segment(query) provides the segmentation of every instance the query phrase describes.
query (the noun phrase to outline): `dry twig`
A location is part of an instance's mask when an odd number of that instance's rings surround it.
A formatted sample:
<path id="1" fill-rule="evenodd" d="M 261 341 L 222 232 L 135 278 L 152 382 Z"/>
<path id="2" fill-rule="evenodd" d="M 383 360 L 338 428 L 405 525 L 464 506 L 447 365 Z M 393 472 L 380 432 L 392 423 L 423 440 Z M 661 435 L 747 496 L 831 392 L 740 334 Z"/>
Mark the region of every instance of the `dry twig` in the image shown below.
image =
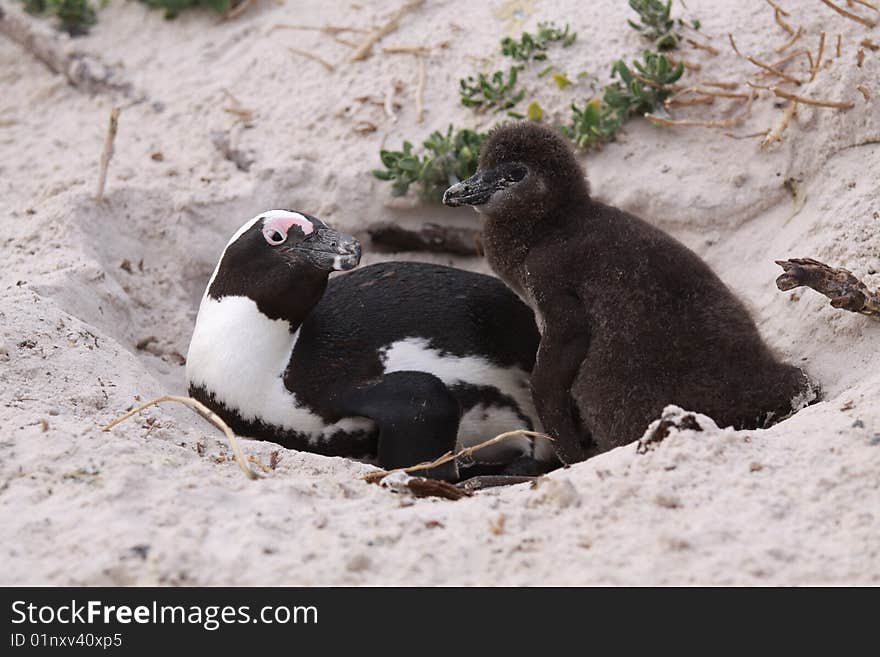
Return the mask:
<path id="1" fill-rule="evenodd" d="M 795 30 L 792 26 L 785 22 L 780 11 L 774 11 L 774 17 L 776 21 L 779 26 L 791 35 L 795 35 Z"/>
<path id="2" fill-rule="evenodd" d="M 818 100 L 809 98 L 791 93 L 774 87 L 772 91 L 777 96 L 809 105 L 839 109 L 850 109 L 854 107 L 854 102 L 840 101 Z"/>
<path id="3" fill-rule="evenodd" d="M 334 65 L 317 55 L 313 53 L 289 46 L 289 51 L 293 53 L 312 60 L 320 64 L 331 73 L 335 71 L 335 65 Z"/>
<path id="4" fill-rule="evenodd" d="M 784 16 L 789 16 L 790 13 L 777 4 L 774 0 L 767 0 L 768 4 L 777 12 L 778 12 Z"/>
<path id="5" fill-rule="evenodd" d="M 775 52 L 780 53 L 784 51 L 794 44 L 803 34 L 803 28 L 799 26 L 797 30 L 786 42 L 779 46 L 773 49 Z"/>
<path id="6" fill-rule="evenodd" d="M 525 430 L 513 430 L 498 435 L 479 444 L 464 448 L 455 453 L 448 452 L 433 461 L 402 468 L 397 468 L 389 471 L 381 470 L 368 473 L 362 478 L 366 481 L 372 483 L 380 480 L 392 473 L 399 472 L 409 473 L 431 469 L 452 461 L 462 456 L 470 456 L 475 452 L 487 447 L 497 444 L 512 437 L 523 435 L 541 439 L 553 440 L 549 435 Z"/>
<path id="7" fill-rule="evenodd" d="M 44 64 L 52 71 L 65 76 L 69 84 L 89 93 L 110 92 L 143 98 L 142 94 L 134 94 L 131 84 L 123 80 L 116 70 L 106 65 L 95 56 L 78 51 L 70 47 L 70 40 L 60 35 L 46 25 L 35 20 L 19 9 L 4 3 L 0 8 L 0 34 L 7 37 Z"/>
<path id="8" fill-rule="evenodd" d="M 755 95 L 751 95 L 748 100 L 747 107 L 739 114 L 728 119 L 711 121 L 695 120 L 676 120 L 663 117 L 650 113 L 645 113 L 644 118 L 656 124 L 674 127 L 701 127 L 717 129 L 733 127 L 741 123 L 750 116 L 752 103 Z"/>
<path id="9" fill-rule="evenodd" d="M 854 276 L 849 270 L 831 267 L 816 260 L 807 258 L 775 261 L 785 271 L 776 280 L 777 288 L 785 292 L 801 285 L 811 288 L 829 298 L 833 307 L 867 315 L 880 319 L 880 293 L 869 290 L 866 285 Z"/>
<path id="10" fill-rule="evenodd" d="M 744 58 L 745 58 L 743 54 L 740 52 L 737 46 L 733 36 L 732 33 L 728 33 L 729 41 L 734 51 L 739 57 Z"/>
<path id="11" fill-rule="evenodd" d="M 782 134 L 797 111 L 797 101 L 790 101 L 783 112 L 781 117 L 777 124 L 765 135 L 760 144 L 761 148 L 766 148 L 776 142 L 781 140 Z"/>
<path id="12" fill-rule="evenodd" d="M 821 0 L 824 4 L 843 16 L 859 23 L 869 28 L 872 28 L 876 26 L 876 22 L 872 20 L 850 12 L 834 3 L 830 0 Z"/>
<path id="13" fill-rule="evenodd" d="M 118 120 L 120 112 L 120 107 L 115 107 L 111 110 L 108 128 L 100 160 L 100 164 L 99 175 L 95 198 L 98 202 L 102 202 L 109 164 L 114 152 L 114 144 L 118 127 Z"/>
<path id="14" fill-rule="evenodd" d="M 254 0 L 241 0 L 234 6 L 230 6 L 230 8 L 223 16 L 223 20 L 226 21 L 233 20 L 241 15 L 253 4 Z"/>
<path id="15" fill-rule="evenodd" d="M 172 395 L 164 395 L 151 400 L 124 414 L 101 429 L 106 432 L 122 422 L 149 407 L 168 401 L 180 403 L 191 407 L 200 415 L 209 421 L 222 431 L 228 439 L 237 463 L 246 476 L 253 480 L 260 477 L 247 464 L 247 460 L 238 443 L 237 438 L 228 425 L 215 413 L 195 398 Z"/>
<path id="16" fill-rule="evenodd" d="M 866 102 L 870 101 L 871 95 L 869 89 L 863 84 L 857 84 L 856 88 L 863 96 Z"/>
<path id="17" fill-rule="evenodd" d="M 758 60 L 752 56 L 747 56 L 746 59 L 751 63 L 773 74 L 774 75 L 797 85 L 802 85 L 801 81 L 791 76 L 777 68 L 769 64 L 767 64 Z"/>
<path id="18" fill-rule="evenodd" d="M 718 49 L 708 44 L 702 43 L 697 41 L 693 39 L 687 38 L 686 42 L 696 49 L 704 50 L 714 56 L 718 55 L 719 53 Z"/>
<path id="19" fill-rule="evenodd" d="M 396 11 L 386 23 L 370 32 L 350 56 L 348 60 L 350 62 L 362 60 L 368 57 L 373 45 L 387 35 L 397 30 L 402 19 L 408 14 L 422 5 L 425 0 L 410 0 Z"/>
<path id="20" fill-rule="evenodd" d="M 345 32 L 360 33 L 365 33 L 368 31 L 362 28 L 329 25 L 323 26 L 314 26 L 295 24 L 287 24 L 283 23 L 273 25 L 269 30 L 270 33 L 277 29 L 287 29 L 307 31 L 316 31 L 328 34 L 332 36 Z"/>
<path id="21" fill-rule="evenodd" d="M 417 55 L 418 65 L 418 78 L 415 97 L 416 123 L 422 123 L 424 116 L 424 91 L 426 75 L 426 69 L 423 55 Z"/>
<path id="22" fill-rule="evenodd" d="M 382 48 L 383 53 L 390 54 L 427 54 L 431 52 L 431 48 L 423 46 L 390 46 Z"/>
<path id="23" fill-rule="evenodd" d="M 813 81 L 817 72 L 821 66 L 822 58 L 824 50 L 826 34 L 825 31 L 821 31 L 817 55 L 810 70 L 810 81 Z"/>

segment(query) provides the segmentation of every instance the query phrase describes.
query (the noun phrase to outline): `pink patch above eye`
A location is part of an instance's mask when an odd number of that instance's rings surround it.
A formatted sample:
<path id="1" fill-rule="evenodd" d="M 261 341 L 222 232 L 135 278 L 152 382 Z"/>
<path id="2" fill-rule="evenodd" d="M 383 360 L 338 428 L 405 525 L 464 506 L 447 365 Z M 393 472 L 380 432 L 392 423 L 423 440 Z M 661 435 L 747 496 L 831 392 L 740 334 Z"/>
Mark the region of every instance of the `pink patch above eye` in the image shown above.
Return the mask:
<path id="1" fill-rule="evenodd" d="M 292 226 L 297 226 L 306 235 L 311 234 L 314 230 L 313 224 L 307 219 L 300 215 L 288 214 L 290 215 L 277 216 L 264 221 L 263 230 L 264 234 L 270 231 L 277 231 L 286 236 Z"/>

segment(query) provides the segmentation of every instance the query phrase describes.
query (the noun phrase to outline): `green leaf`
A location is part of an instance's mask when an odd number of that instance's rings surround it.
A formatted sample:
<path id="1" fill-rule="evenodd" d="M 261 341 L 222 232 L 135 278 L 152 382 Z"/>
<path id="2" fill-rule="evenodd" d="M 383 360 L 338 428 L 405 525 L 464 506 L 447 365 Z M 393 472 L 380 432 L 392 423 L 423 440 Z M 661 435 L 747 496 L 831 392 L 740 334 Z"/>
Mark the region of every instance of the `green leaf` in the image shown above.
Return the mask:
<path id="1" fill-rule="evenodd" d="M 559 89 L 564 89 L 573 83 L 563 74 L 559 73 L 554 73 L 552 77 Z"/>
<path id="2" fill-rule="evenodd" d="M 533 100 L 528 104 L 526 114 L 529 119 L 537 122 L 542 120 L 544 116 L 544 110 L 537 101 Z"/>

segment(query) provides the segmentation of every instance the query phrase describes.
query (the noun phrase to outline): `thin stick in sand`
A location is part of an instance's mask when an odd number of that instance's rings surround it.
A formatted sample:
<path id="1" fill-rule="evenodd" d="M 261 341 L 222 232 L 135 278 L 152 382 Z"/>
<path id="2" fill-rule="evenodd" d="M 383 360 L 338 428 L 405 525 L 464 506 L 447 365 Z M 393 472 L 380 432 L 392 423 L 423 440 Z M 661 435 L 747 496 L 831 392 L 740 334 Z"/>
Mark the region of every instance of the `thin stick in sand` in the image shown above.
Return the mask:
<path id="1" fill-rule="evenodd" d="M 253 4 L 254 0 L 240 0 L 238 4 L 236 5 L 223 15 L 223 20 L 226 21 L 233 20 L 241 15 Z"/>
<path id="2" fill-rule="evenodd" d="M 710 45 L 699 42 L 693 39 L 687 38 L 686 42 L 696 49 L 704 50 L 714 56 L 718 55 L 719 53 L 718 49 Z"/>
<path id="3" fill-rule="evenodd" d="M 432 469 L 466 455 L 470 456 L 477 451 L 499 443 L 509 438 L 517 436 L 528 436 L 553 441 L 551 437 L 545 434 L 524 430 L 513 430 L 498 435 L 479 444 L 464 448 L 455 453 L 450 451 L 430 462 L 426 462 L 403 468 L 398 468 L 390 470 L 381 470 L 368 473 L 362 478 L 367 482 L 374 483 L 393 473 L 398 472 L 410 473 Z"/>
<path id="4" fill-rule="evenodd" d="M 286 29 L 306 31 L 315 31 L 325 33 L 331 35 L 335 35 L 346 32 L 357 33 L 365 33 L 368 31 L 362 28 L 330 25 L 320 26 L 315 26 L 295 24 L 280 23 L 272 26 L 269 30 L 270 33 L 277 29 Z"/>
<path id="5" fill-rule="evenodd" d="M 754 94 L 749 99 L 747 106 L 744 111 L 737 115 L 728 119 L 711 121 L 697 120 L 676 120 L 663 117 L 651 113 L 647 113 L 643 116 L 652 123 L 674 127 L 700 127 L 716 129 L 728 128 L 733 127 L 741 123 L 750 116 Z"/>
<path id="6" fill-rule="evenodd" d="M 118 128 L 118 120 L 120 112 L 120 107 L 115 107 L 111 110 L 108 128 L 100 160 L 100 166 L 99 175 L 95 198 L 100 203 L 103 199 L 104 192 L 109 164 L 114 152 L 114 144 Z"/>
<path id="7" fill-rule="evenodd" d="M 716 87 L 724 89 L 736 89 L 740 83 L 731 81 L 713 81 L 703 81 L 699 82 L 699 86 L 707 86 Z"/>
<path id="8" fill-rule="evenodd" d="M 382 48 L 382 52 L 388 54 L 427 54 L 431 52 L 431 48 L 424 46 L 389 46 Z"/>
<path id="9" fill-rule="evenodd" d="M 327 70 L 330 72 L 335 72 L 335 66 L 317 55 L 294 47 L 288 47 L 289 51 L 293 53 L 312 60 L 322 65 Z"/>
<path id="10" fill-rule="evenodd" d="M 777 141 L 781 141 L 782 135 L 792 118 L 796 114 L 797 108 L 797 101 L 790 101 L 783 112 L 781 118 L 777 123 L 765 136 L 760 143 L 760 147 L 763 149 L 768 147 Z"/>
<path id="11" fill-rule="evenodd" d="M 399 28 L 401 20 L 408 14 L 424 4 L 424 0 L 410 0 L 395 12 L 387 22 L 383 25 L 369 33 L 351 55 L 348 59 L 349 63 L 362 60 L 368 57 L 372 49 L 373 45 L 386 36 Z"/>
<path id="12" fill-rule="evenodd" d="M 124 414 L 105 426 L 102 431 L 108 432 L 117 425 L 145 409 L 151 406 L 166 402 L 177 402 L 191 407 L 200 415 L 209 421 L 222 431 L 228 439 L 238 466 L 247 477 L 252 480 L 258 479 L 259 475 L 252 470 L 247 464 L 247 459 L 240 447 L 236 436 L 229 426 L 215 413 L 195 398 L 172 395 L 164 395 L 153 399 Z"/>
<path id="13" fill-rule="evenodd" d="M 871 101 L 871 95 L 869 90 L 866 86 L 862 84 L 857 84 L 856 88 L 863 96 L 866 102 Z"/>
<path id="14" fill-rule="evenodd" d="M 418 64 L 418 80 L 416 90 L 415 100 L 416 122 L 418 123 L 422 123 L 424 118 L 424 91 L 426 75 L 426 70 L 424 57 L 420 55 L 417 56 Z"/>
<path id="15" fill-rule="evenodd" d="M 841 54 L 842 39 L 842 35 L 838 33 L 836 43 L 836 58 L 840 58 Z"/>
<path id="16" fill-rule="evenodd" d="M 777 12 L 778 12 L 784 16 L 789 16 L 790 13 L 777 4 L 774 0 L 766 0 L 771 7 Z"/>
<path id="17" fill-rule="evenodd" d="M 729 41 L 735 53 L 741 58 L 745 58 L 738 48 L 733 36 L 732 33 L 728 33 Z"/>
<path id="18" fill-rule="evenodd" d="M 797 85 L 801 85 L 801 81 L 791 76 L 777 68 L 771 65 L 758 60 L 752 56 L 747 56 L 746 59 L 751 63 L 773 74 L 774 75 Z"/>
<path id="19" fill-rule="evenodd" d="M 780 12 L 777 10 L 774 14 L 774 18 L 778 25 L 791 35 L 795 34 L 795 29 L 790 25 L 784 21 Z"/>
<path id="20" fill-rule="evenodd" d="M 877 25 L 875 21 L 850 12 L 834 3 L 830 0 L 821 0 L 824 4 L 843 16 L 859 23 L 871 29 Z"/>
<path id="21" fill-rule="evenodd" d="M 848 270 L 841 268 L 834 268 L 813 259 L 805 258 L 774 261 L 785 270 L 776 280 L 777 288 L 784 292 L 800 286 L 808 287 L 829 298 L 833 307 L 870 316 L 880 320 L 880 293 L 871 290 Z"/>
<path id="22" fill-rule="evenodd" d="M 8 38 L 22 49 L 56 73 L 64 76 L 69 84 L 88 93 L 119 93 L 132 98 L 143 99 L 145 95 L 135 90 L 130 83 L 123 79 L 119 71 L 105 64 L 96 56 L 73 48 L 70 41 L 60 38 L 57 32 L 44 21 L 32 17 L 20 8 L 17 3 L 2 3 L 0 7 L 0 34 Z"/>
<path id="23" fill-rule="evenodd" d="M 769 65 L 772 67 L 778 69 L 785 64 L 799 56 L 805 56 L 809 59 L 810 70 L 812 70 L 814 66 L 814 61 L 811 53 L 807 49 L 801 49 L 793 51 L 781 59 Z"/>
<path id="24" fill-rule="evenodd" d="M 880 13 L 880 8 L 873 4 L 864 0 L 848 0 L 848 5 L 850 6 L 854 3 L 856 3 L 869 8 L 876 12 Z"/>
<path id="25" fill-rule="evenodd" d="M 799 102 L 805 104 L 814 106 L 848 110 L 854 108 L 854 102 L 842 101 L 818 100 L 794 94 L 775 87 L 771 89 L 776 96 Z"/>
<path id="26" fill-rule="evenodd" d="M 400 87 L 400 83 L 396 81 L 392 80 L 386 92 L 383 105 L 385 113 L 392 121 L 396 123 L 398 118 L 394 110 L 394 99 L 396 94 Z"/>
<path id="27" fill-rule="evenodd" d="M 821 31 L 817 55 L 813 62 L 810 73 L 810 81 L 814 80 L 817 72 L 821 66 L 822 58 L 824 50 L 826 35 L 825 31 Z"/>
<path id="28" fill-rule="evenodd" d="M 773 49 L 775 52 L 780 53 L 784 51 L 794 44 L 803 34 L 803 28 L 799 26 L 797 30 L 786 42 L 779 46 Z"/>

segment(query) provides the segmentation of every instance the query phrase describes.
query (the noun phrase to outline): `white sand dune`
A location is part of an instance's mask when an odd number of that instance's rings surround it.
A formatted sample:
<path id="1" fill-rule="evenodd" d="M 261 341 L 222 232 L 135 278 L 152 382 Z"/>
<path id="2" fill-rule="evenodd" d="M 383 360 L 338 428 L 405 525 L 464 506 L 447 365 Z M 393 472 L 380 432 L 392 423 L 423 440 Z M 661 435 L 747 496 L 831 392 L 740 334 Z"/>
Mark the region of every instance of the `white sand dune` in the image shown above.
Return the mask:
<path id="1" fill-rule="evenodd" d="M 123 108 L 104 204 L 93 200 L 109 109 L 126 99 L 81 93 L 7 40 L 0 38 L 0 577 L 1 584 L 333 584 L 443 585 L 728 584 L 880 584 L 880 321 L 831 309 L 826 299 L 809 290 L 777 292 L 775 258 L 812 257 L 850 269 L 875 290 L 880 285 L 880 53 L 867 49 L 861 68 L 855 61 L 861 39 L 880 43 L 880 28 L 868 29 L 815 2 L 791 2 L 789 22 L 807 30 L 798 45 L 815 52 L 820 29 L 829 35 L 823 62 L 814 80 L 797 88 L 804 96 L 855 101 L 849 112 L 802 106 L 777 145 L 761 151 L 757 138 L 733 139 L 775 126 L 782 113 L 765 90 L 745 123 L 728 129 L 658 128 L 634 119 L 615 143 L 583 157 L 596 197 L 644 216 L 677 236 L 706 258 L 748 304 L 769 344 L 821 382 L 825 400 L 767 431 L 677 432 L 643 456 L 631 445 L 549 476 L 538 485 L 487 491 L 457 502 L 403 497 L 359 480 L 369 465 L 281 449 L 278 468 L 255 483 L 244 479 L 220 433 L 183 407 L 154 408 L 108 434 L 99 428 L 140 399 L 184 390 L 182 365 L 199 297 L 227 237 L 246 219 L 269 207 L 295 207 L 360 236 L 372 220 L 475 222 L 474 214 L 390 199 L 388 185 L 371 177 L 382 144 L 395 148 L 448 125 L 489 127 L 497 117 L 477 115 L 457 103 L 458 78 L 507 65 L 496 51 L 500 36 L 544 20 L 569 21 L 580 35 L 573 47 L 550 56 L 573 79 L 582 70 L 590 76 L 564 92 L 531 71 L 523 78 L 556 122 L 567 120 L 569 102 L 590 96 L 589 79 L 605 82 L 613 58 L 635 58 L 645 44 L 625 22 L 631 12 L 623 0 L 478 2 L 428 0 L 361 63 L 343 64 L 351 49 L 322 33 L 272 28 L 284 23 L 372 26 L 387 17 L 398 3 L 259 1 L 239 19 L 224 23 L 208 12 L 186 13 L 173 22 L 137 3 L 113 0 L 78 47 L 99 55 L 147 95 L 147 101 Z M 683 48 L 684 56 L 703 65 L 690 79 L 743 80 L 757 69 L 733 54 L 725 35 L 733 32 L 741 51 L 772 62 L 786 37 L 764 0 L 738 3 L 688 0 L 685 16 L 699 18 L 721 55 Z M 381 45 L 428 45 L 424 122 L 417 125 L 414 98 L 418 67 L 413 55 L 382 54 Z M 720 101 L 675 112 L 678 117 L 724 119 L 741 112 L 742 104 Z M 213 146 L 213 133 L 223 134 L 254 163 L 242 172 Z M 395 123 L 380 106 L 395 79 L 402 85 Z M 274 444 L 244 440 L 245 451 L 267 464 Z M 312 51 L 339 66 L 334 74 L 288 48 Z M 477 260 L 418 257 L 488 271 Z M 365 136 L 354 129 L 359 121 L 373 122 L 378 130 Z M 244 122 L 229 95 L 254 113 Z M 870 102 L 855 89 L 867 84 Z M 135 346 L 152 335 L 147 351 Z"/>

